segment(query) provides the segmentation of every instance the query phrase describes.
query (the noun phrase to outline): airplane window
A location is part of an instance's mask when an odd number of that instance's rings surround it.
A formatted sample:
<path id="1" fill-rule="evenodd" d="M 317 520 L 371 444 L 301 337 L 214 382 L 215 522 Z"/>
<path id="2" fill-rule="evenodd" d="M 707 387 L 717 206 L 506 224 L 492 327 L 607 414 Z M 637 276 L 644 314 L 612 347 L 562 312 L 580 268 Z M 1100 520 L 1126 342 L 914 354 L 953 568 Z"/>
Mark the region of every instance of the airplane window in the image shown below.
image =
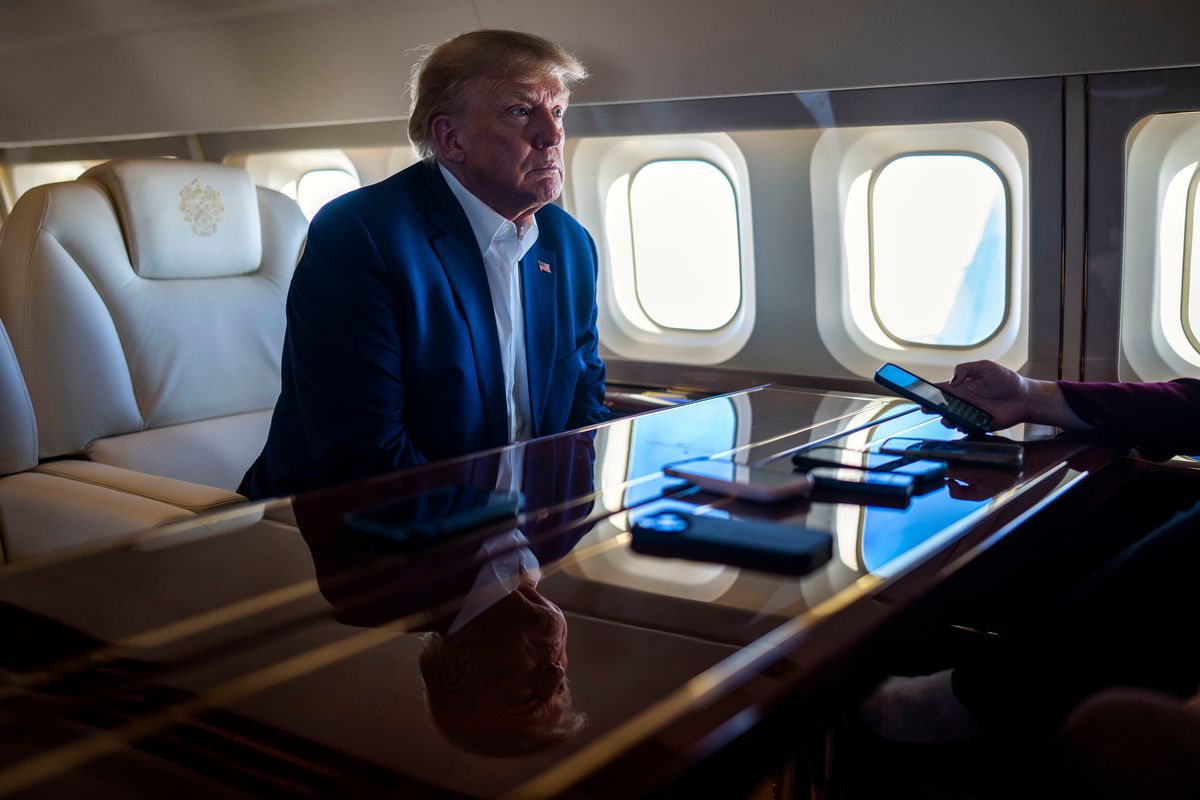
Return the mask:
<path id="1" fill-rule="evenodd" d="M 632 233 L 633 270 L 637 299 L 648 318 L 665 328 L 707 331 L 718 329 L 732 319 L 741 301 L 741 287 L 737 208 L 733 185 L 719 168 L 705 160 L 656 160 L 641 167 L 629 183 L 629 216 Z"/>
<path id="2" fill-rule="evenodd" d="M 322 169 L 310 171 L 301 176 L 296 185 L 295 198 L 302 211 L 309 220 L 327 203 L 339 196 L 360 187 L 360 182 L 356 177 L 342 169 Z"/>
<path id="3" fill-rule="evenodd" d="M 1123 225 L 1122 271 L 1127 278 L 1120 282 L 1119 325 L 1120 356 L 1117 372 L 1120 380 L 1161 381 L 1195 375 L 1200 367 L 1200 258 L 1196 248 L 1197 194 L 1200 190 L 1200 112 L 1174 112 L 1150 115 L 1133 128 L 1127 139 Z"/>
<path id="4" fill-rule="evenodd" d="M 595 235 L 599 262 L 598 293 L 598 328 L 602 344 L 618 357 L 686 364 L 715 364 L 727 361 L 746 345 L 754 328 L 756 311 L 753 208 L 748 167 L 738 143 L 727 133 L 713 132 L 676 135 L 594 137 L 568 142 L 569 178 L 563 205 Z"/>
<path id="5" fill-rule="evenodd" d="M 900 343 L 930 346 L 969 347 L 983 343 L 1001 328 L 1008 310 L 1009 239 L 1008 190 L 1004 180 L 995 166 L 975 155 L 947 153 L 916 153 L 896 157 L 879 170 L 869 192 L 871 306 L 883 331 Z"/>
<path id="6" fill-rule="evenodd" d="M 1197 207 L 1197 188 L 1200 183 L 1200 172 L 1194 162 L 1178 173 L 1177 177 L 1190 178 L 1187 199 L 1186 211 L 1182 223 L 1184 228 L 1183 232 L 1175 231 L 1173 238 L 1177 238 L 1182 232 L 1185 252 L 1183 263 L 1182 311 L 1181 315 L 1185 334 L 1190 344 L 1196 351 L 1200 353 L 1200 336 L 1196 335 L 1200 328 L 1200 282 L 1197 278 L 1198 261 L 1200 257 L 1195 239 L 1200 219 L 1200 211 Z M 1166 217 L 1167 208 L 1164 207 L 1164 228 L 1169 227 Z"/>

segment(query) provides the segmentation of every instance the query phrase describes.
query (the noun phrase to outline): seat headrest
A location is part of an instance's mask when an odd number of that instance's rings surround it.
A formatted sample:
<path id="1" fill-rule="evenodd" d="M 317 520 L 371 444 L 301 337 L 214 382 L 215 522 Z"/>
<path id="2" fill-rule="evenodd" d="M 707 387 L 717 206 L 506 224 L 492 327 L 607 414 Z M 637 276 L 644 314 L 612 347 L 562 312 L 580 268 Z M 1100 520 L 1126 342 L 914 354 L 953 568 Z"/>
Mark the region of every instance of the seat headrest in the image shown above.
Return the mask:
<path id="1" fill-rule="evenodd" d="M 171 159 L 131 159 L 106 162 L 85 172 L 82 178 L 96 180 L 108 190 L 118 211 L 133 269 L 142 278 L 158 279 L 213 278 L 245 274 L 259 269 L 262 253 L 262 236 L 256 191 L 249 173 L 241 169 L 217 164 Z"/>

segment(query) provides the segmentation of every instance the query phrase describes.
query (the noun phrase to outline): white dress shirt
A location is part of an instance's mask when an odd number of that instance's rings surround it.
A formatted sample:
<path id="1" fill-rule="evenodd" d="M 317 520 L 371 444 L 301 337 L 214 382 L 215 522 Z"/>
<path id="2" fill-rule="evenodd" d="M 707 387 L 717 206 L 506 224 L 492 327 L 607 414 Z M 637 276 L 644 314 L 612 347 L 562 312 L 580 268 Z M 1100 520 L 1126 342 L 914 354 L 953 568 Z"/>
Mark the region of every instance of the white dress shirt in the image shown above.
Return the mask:
<path id="1" fill-rule="evenodd" d="M 538 226 L 535 218 L 523 237 L 518 238 L 516 226 L 469 192 L 440 162 L 439 168 L 450 189 L 460 203 L 469 221 L 483 259 L 495 315 L 503 372 L 508 419 L 509 443 L 530 439 L 532 432 L 523 305 L 518 263 L 538 239 Z"/>
<path id="2" fill-rule="evenodd" d="M 536 587 L 540 580 L 540 563 L 528 546 L 528 539 L 517 529 L 491 537 L 483 543 L 479 555 L 488 559 L 482 568 L 465 600 L 464 604 L 447 631 L 448 636 L 456 633 L 484 612 L 519 588 L 522 581 Z M 498 556 L 492 554 L 503 552 Z"/>

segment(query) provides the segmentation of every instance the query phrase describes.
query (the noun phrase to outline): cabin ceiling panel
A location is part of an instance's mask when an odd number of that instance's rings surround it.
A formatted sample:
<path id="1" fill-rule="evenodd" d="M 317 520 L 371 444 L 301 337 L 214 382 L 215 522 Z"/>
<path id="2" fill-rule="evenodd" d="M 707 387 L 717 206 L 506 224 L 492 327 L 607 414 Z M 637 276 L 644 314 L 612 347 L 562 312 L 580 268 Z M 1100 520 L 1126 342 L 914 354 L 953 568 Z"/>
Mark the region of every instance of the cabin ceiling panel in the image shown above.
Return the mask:
<path id="1" fill-rule="evenodd" d="M 1052 4 L 1037 0 L 916 0 L 900 4 L 865 0 L 759 0 L 738 6 L 723 0 L 436 0 L 5 0 L 0 3 L 0 145 L 312 125 L 404 117 L 408 108 L 403 88 L 419 47 L 480 26 L 518 28 L 545 34 L 579 53 L 595 76 L 578 90 L 576 103 L 605 103 L 1086 73 L 1200 64 L 1200 4 L 1190 0 L 1058 0 Z"/>
<path id="2" fill-rule="evenodd" d="M 290 126 L 328 122 L 400 117 L 407 114 L 406 82 L 417 54 L 410 50 L 419 43 L 440 41 L 478 24 L 470 0 L 440 0 L 434 3 L 348 0 L 318 3 L 286 2 L 254 15 L 226 16 L 101 37 L 51 41 L 40 47 L 0 49 L 0 145 Z M 5 10 L 0 5 L 0 28 L 7 27 Z"/>
<path id="3" fill-rule="evenodd" d="M 580 0 L 476 0 L 483 26 L 518 27 L 543 34 L 569 47 L 587 63 L 594 77 L 578 91 L 577 102 L 611 102 L 1065 75 L 1188 64 L 1200 62 L 1200 4 L 1190 0 L 1055 0 L 917 0 L 910 2 L 879 2 L 875 0 L 766 0 L 737 4 L 722 0 L 611 0 L 602 4 Z"/>
<path id="4" fill-rule="evenodd" d="M 0 27 L 0 52 L 37 49 L 55 43 L 96 39 L 133 32 L 145 32 L 161 28 L 223 19 L 273 14 L 314 6 L 344 4 L 348 0 L 4 0 L 2 14 L 4 25 Z"/>

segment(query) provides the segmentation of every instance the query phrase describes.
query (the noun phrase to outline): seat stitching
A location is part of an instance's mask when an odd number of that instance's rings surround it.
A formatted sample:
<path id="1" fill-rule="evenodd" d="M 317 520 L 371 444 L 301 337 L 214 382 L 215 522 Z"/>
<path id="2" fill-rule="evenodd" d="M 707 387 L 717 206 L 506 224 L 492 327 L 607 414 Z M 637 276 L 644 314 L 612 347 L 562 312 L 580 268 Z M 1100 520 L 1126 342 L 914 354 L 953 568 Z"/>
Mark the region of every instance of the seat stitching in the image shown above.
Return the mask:
<path id="1" fill-rule="evenodd" d="M 151 529 L 157 529 L 169 524 L 180 522 L 188 521 L 195 518 L 195 514 L 184 511 L 183 510 L 181 514 L 171 515 L 168 517 L 155 524 Z"/>
<path id="2" fill-rule="evenodd" d="M 29 331 L 31 314 L 29 309 L 32 290 L 33 259 L 40 233 L 44 230 L 50 207 L 50 191 L 42 190 L 43 204 L 35 233 L 32 237 L 24 263 L 22 297 L 21 343 L 22 353 L 18 360 L 18 367 L 22 361 L 29 364 Z M 32 378 L 21 373 L 26 385 L 32 412 Z M 32 417 L 35 442 L 37 442 L 36 415 Z M 35 447 L 35 462 L 40 454 L 40 442 Z"/>
<path id="3" fill-rule="evenodd" d="M 38 454 L 38 443 L 36 423 L 36 419 L 30 395 L 27 389 L 24 393 L 24 405 L 32 436 L 32 451 L 30 455 L 31 460 L 36 464 L 39 459 Z M 6 331 L 0 325 L 0 336 L 8 345 L 13 357 L 19 378 L 24 386 L 24 376 L 22 372 L 10 339 Z"/>

